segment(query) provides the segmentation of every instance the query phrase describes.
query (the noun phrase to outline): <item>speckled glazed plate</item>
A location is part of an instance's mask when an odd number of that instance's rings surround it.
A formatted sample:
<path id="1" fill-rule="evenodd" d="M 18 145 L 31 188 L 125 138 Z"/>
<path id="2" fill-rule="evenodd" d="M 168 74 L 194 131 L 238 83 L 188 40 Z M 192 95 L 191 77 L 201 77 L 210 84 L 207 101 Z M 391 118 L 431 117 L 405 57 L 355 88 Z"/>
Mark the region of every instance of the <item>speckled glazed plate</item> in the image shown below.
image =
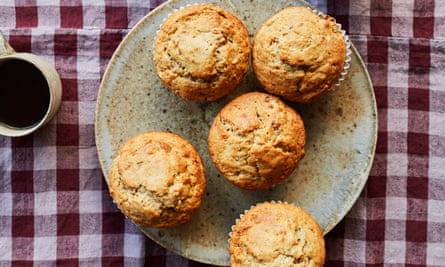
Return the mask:
<path id="1" fill-rule="evenodd" d="M 96 121 L 96 141 L 100 163 L 107 182 L 110 167 L 117 151 L 128 138 L 145 131 L 171 131 L 179 134 L 191 142 L 199 151 L 204 161 L 207 181 L 207 190 L 200 209 L 188 224 L 174 229 L 140 229 L 149 237 L 166 248 L 190 259 L 217 265 L 229 265 L 227 241 L 231 226 L 243 211 L 256 203 L 268 200 L 278 200 L 297 204 L 311 213 L 318 222 L 325 233 L 329 232 L 346 214 L 359 196 L 367 180 L 374 156 L 377 132 L 377 111 L 372 85 L 365 67 L 356 49 L 352 47 L 351 69 L 339 88 L 312 104 L 294 106 L 302 115 L 307 132 L 306 155 L 290 178 L 284 183 L 270 190 L 258 191 L 247 191 L 237 188 L 222 177 L 211 162 L 206 143 L 209 127 L 218 111 L 230 100 L 244 92 L 262 89 L 253 73 L 249 72 L 235 92 L 224 99 L 212 103 L 187 102 L 176 96 L 163 86 L 156 75 L 152 57 L 153 40 L 161 22 L 177 8 L 202 1 L 172 0 L 162 5 L 143 18 L 129 33 L 115 52 L 104 75 L 97 100 Z M 303 1 L 233 0 L 212 1 L 243 19 L 252 37 L 260 23 L 276 12 L 289 5 L 309 5 Z"/>

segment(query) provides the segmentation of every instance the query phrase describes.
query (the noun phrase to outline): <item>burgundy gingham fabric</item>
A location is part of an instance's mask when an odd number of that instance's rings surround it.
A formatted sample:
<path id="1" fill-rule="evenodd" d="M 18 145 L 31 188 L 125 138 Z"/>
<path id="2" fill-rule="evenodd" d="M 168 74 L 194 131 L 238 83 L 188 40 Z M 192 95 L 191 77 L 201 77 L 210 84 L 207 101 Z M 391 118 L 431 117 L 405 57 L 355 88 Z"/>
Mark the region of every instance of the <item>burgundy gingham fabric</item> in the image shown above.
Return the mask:
<path id="1" fill-rule="evenodd" d="M 95 102 L 101 78 L 114 49 L 135 23 L 163 1 L 111 0 L 0 0 L 0 29 L 16 51 L 34 53 L 47 59 L 57 68 L 63 83 L 63 102 L 55 119 L 46 127 L 27 137 L 14 138 L 0 137 L 0 266 L 208 266 L 181 257 L 162 248 L 146 237 L 116 209 L 109 196 L 98 162 L 94 137 Z M 365 62 L 373 82 L 378 108 L 379 129 L 376 155 L 367 185 L 351 211 L 326 237 L 327 251 L 327 266 L 445 266 L 445 1 L 439 0 L 344 0 L 332 1 L 312 0 L 313 4 L 334 17 L 343 25 Z"/>

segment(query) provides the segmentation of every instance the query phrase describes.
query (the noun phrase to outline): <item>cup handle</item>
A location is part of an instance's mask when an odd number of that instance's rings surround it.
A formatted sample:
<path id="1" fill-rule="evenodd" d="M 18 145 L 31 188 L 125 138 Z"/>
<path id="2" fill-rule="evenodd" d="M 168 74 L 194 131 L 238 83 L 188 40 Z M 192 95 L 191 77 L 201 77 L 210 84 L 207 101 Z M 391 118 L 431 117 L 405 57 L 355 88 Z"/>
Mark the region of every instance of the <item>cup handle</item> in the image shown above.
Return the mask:
<path id="1" fill-rule="evenodd" d="M 0 30 L 0 56 L 7 55 L 9 55 L 15 53 L 14 49 L 12 48 L 6 40 L 2 32 Z"/>

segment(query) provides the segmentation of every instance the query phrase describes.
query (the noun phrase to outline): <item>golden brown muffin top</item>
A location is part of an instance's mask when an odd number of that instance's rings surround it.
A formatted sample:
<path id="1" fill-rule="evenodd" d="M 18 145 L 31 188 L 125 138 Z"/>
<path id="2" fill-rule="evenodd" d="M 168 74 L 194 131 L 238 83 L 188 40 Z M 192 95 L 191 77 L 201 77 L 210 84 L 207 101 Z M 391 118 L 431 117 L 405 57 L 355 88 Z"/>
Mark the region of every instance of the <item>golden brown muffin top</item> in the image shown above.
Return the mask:
<path id="1" fill-rule="evenodd" d="M 111 167 L 109 183 L 110 193 L 123 213 L 138 224 L 145 227 L 173 227 L 187 222 L 196 209 L 200 206 L 201 200 L 206 184 L 203 165 L 198 153 L 190 143 L 176 134 L 164 132 L 146 132 L 129 139 L 121 148 Z"/>
<path id="2" fill-rule="evenodd" d="M 325 244 L 323 234 L 316 221 L 304 210 L 292 204 L 269 202 L 265 202 L 256 205 L 249 210 L 239 219 L 233 228 L 229 242 L 229 246 L 230 262 L 232 267 L 241 266 L 293 266 L 316 267 L 323 266 L 325 259 Z"/>
<path id="3" fill-rule="evenodd" d="M 154 57 L 157 73 L 163 83 L 174 92 L 187 100 L 213 101 L 226 95 L 233 91 L 247 71 L 251 46 L 248 32 L 243 23 L 236 17 L 222 8 L 208 4 L 200 4 L 185 7 L 175 12 L 163 22 L 154 44 Z"/>
<path id="4" fill-rule="evenodd" d="M 298 162 L 304 155 L 305 131 L 302 119 L 297 112 L 277 97 L 259 92 L 251 92 L 240 96 L 228 103 L 216 116 L 209 132 L 208 139 L 209 152 L 218 170 L 230 181 L 241 188 L 254 190 L 268 188 L 281 182 L 288 177 L 295 168 Z"/>
<path id="5" fill-rule="evenodd" d="M 263 23 L 255 36 L 253 50 L 253 68 L 259 80 L 268 92 L 278 95 L 295 102 L 309 102 L 331 89 L 340 77 L 345 65 L 346 55 L 346 45 L 344 37 L 334 19 L 328 16 L 320 16 L 303 6 L 292 6 L 284 9 L 272 16 Z"/>

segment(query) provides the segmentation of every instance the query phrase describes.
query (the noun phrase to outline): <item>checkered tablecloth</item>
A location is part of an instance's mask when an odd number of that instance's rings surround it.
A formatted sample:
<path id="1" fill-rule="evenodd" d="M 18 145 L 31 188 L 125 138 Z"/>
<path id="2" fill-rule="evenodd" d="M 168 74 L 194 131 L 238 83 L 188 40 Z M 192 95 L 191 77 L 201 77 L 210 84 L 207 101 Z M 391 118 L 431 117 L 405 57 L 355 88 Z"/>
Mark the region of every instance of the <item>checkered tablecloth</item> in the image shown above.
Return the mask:
<path id="1" fill-rule="evenodd" d="M 63 101 L 57 116 L 48 126 L 29 136 L 17 138 L 0 137 L 0 266 L 87 266 L 205 266 L 167 251 L 146 237 L 116 209 L 110 198 L 98 162 L 94 137 L 94 119 L 96 99 L 101 78 L 115 48 L 135 23 L 163 1 L 110 0 L 0 0 L 0 28 L 15 50 L 40 55 L 55 65 L 62 79 L 63 87 Z M 379 125 L 377 149 L 373 167 L 366 187 L 350 212 L 326 237 L 327 251 L 327 266 L 445 266 L 445 0 L 355 0 L 318 1 L 312 0 L 313 4 L 335 17 L 344 27 L 365 61 L 373 82 L 377 101 Z"/>

